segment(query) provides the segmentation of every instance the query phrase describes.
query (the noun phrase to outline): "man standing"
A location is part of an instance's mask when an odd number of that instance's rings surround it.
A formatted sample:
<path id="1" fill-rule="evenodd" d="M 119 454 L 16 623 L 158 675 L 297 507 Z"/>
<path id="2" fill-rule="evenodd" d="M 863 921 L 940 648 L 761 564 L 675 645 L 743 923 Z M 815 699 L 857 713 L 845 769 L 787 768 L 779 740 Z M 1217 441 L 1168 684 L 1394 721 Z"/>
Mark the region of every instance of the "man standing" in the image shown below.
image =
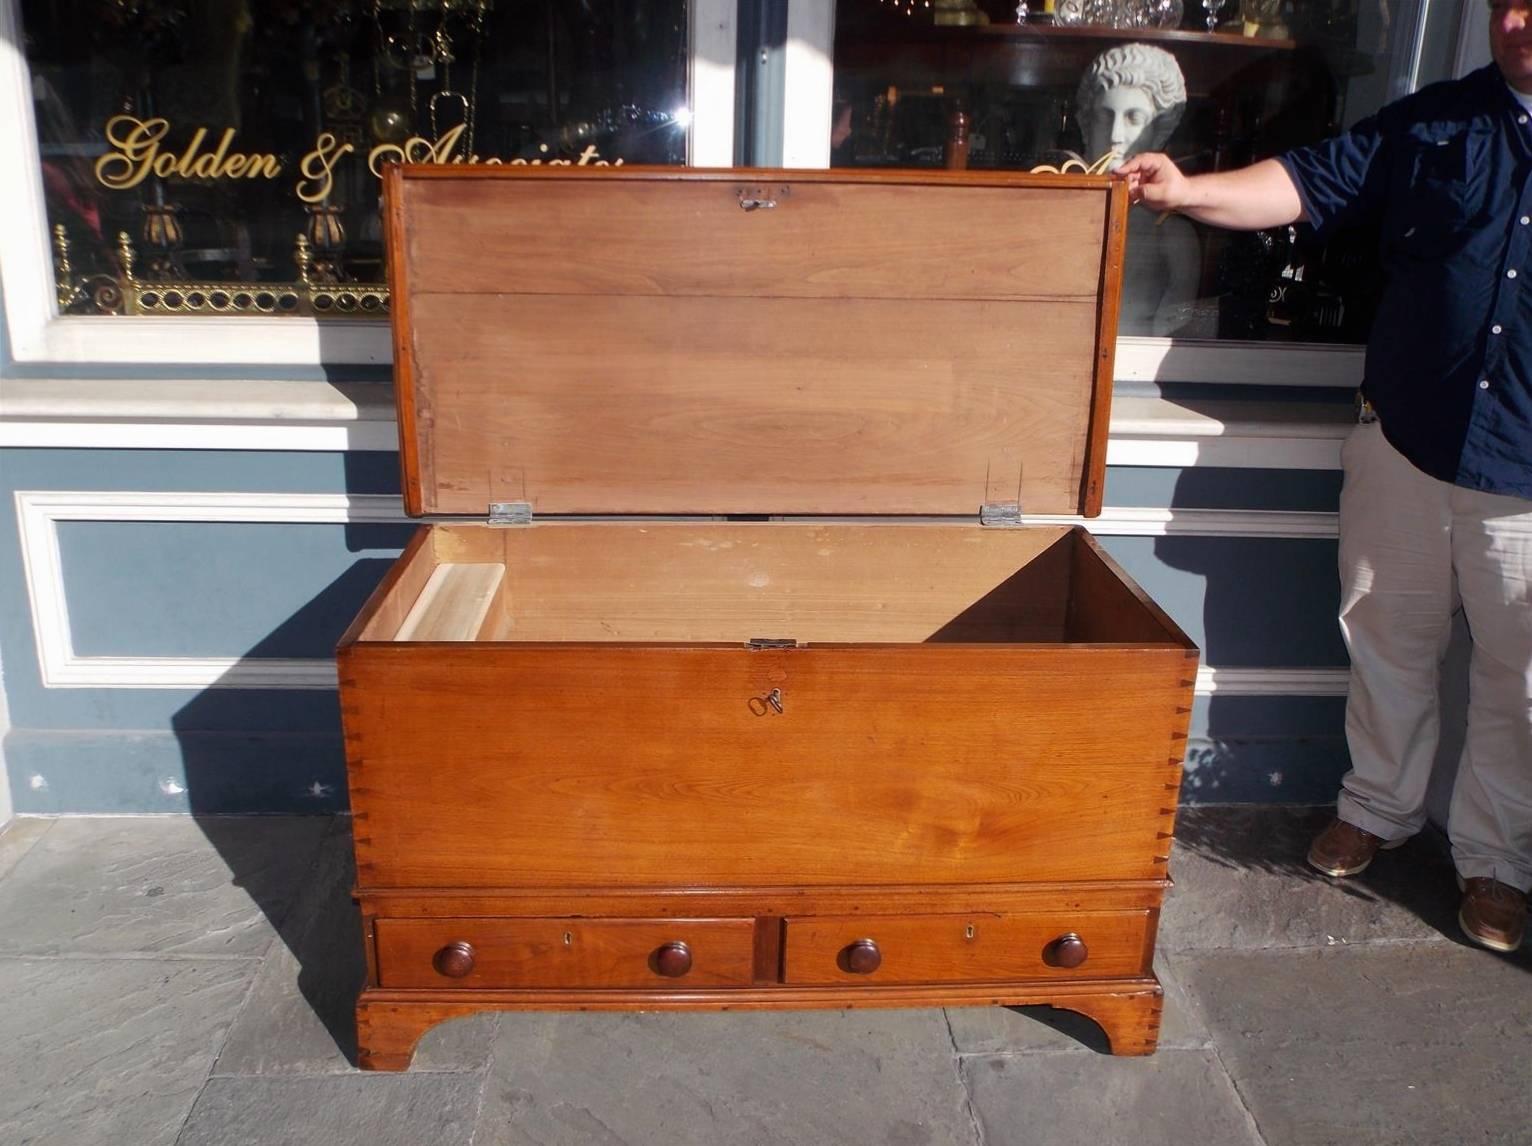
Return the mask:
<path id="1" fill-rule="evenodd" d="M 1522 944 L 1532 877 L 1532 96 L 1532 0 L 1490 0 L 1490 37 L 1494 65 L 1401 99 L 1337 138 L 1232 172 L 1187 177 L 1165 155 L 1140 155 L 1123 166 L 1134 201 L 1220 226 L 1253 231 L 1306 219 L 1323 235 L 1360 220 L 1379 224 L 1386 281 L 1367 352 L 1359 424 L 1344 445 L 1340 517 L 1341 625 L 1352 660 L 1346 727 L 1353 767 L 1344 780 L 1336 819 L 1313 841 L 1308 862 L 1333 877 L 1365 870 L 1378 849 L 1397 846 L 1420 829 L 1439 727 L 1437 683 L 1456 608 L 1463 608 L 1473 639 L 1467 737 L 1450 808 L 1448 830 L 1463 893 L 1460 922 L 1470 939 L 1499 952 Z"/>

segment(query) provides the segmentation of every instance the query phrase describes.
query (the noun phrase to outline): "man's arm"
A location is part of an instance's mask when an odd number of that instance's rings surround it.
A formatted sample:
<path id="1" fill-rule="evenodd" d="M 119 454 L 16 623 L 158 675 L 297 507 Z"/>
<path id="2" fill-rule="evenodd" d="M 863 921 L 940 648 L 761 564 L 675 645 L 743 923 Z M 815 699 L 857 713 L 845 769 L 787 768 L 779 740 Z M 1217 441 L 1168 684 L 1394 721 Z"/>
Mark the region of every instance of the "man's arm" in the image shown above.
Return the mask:
<path id="1" fill-rule="evenodd" d="M 1158 153 L 1138 155 L 1124 163 L 1115 173 L 1129 178 L 1130 198 L 1156 211 L 1175 211 L 1207 224 L 1238 230 L 1257 230 L 1289 224 L 1304 218 L 1304 209 L 1292 177 L 1281 163 L 1268 159 L 1238 170 L 1186 177 L 1167 156 Z"/>

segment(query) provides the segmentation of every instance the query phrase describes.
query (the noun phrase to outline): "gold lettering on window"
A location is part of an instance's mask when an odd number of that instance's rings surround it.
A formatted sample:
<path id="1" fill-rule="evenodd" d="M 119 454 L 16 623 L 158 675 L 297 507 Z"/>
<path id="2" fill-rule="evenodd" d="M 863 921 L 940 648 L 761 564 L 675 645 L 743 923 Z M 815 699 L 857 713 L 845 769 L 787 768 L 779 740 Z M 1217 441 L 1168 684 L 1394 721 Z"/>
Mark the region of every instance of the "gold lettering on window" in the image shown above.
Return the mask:
<path id="1" fill-rule="evenodd" d="M 213 146 L 209 146 L 211 128 L 198 126 L 183 149 L 176 151 L 163 144 L 173 127 L 165 117 L 140 118 L 120 114 L 107 121 L 104 132 L 112 150 L 101 156 L 93 166 L 98 182 L 113 190 L 131 190 L 153 174 L 162 179 L 203 180 L 233 179 L 274 180 L 283 175 L 283 163 L 276 154 L 234 151 L 235 128 L 223 128 Z M 573 159 L 552 157 L 544 144 L 542 157 L 509 159 L 456 153 L 467 126 L 460 123 L 436 140 L 414 135 L 400 144 L 380 144 L 367 153 L 368 168 L 380 176 L 383 165 L 390 162 L 477 165 L 622 166 L 623 159 L 604 160 L 593 143 Z M 330 132 L 322 132 L 298 164 L 302 176 L 294 190 L 298 199 L 306 203 L 324 203 L 332 193 L 337 165 L 357 147 Z"/>
<path id="2" fill-rule="evenodd" d="M 205 149 L 210 131 L 205 127 L 197 128 L 187 146 L 178 153 L 162 149 L 162 145 L 172 126 L 164 117 L 141 118 L 121 114 L 107 121 L 105 129 L 107 141 L 115 149 L 97 159 L 94 170 L 98 181 L 112 190 L 128 190 L 141 184 L 151 173 L 161 178 L 202 179 L 236 178 L 273 179 L 280 177 L 283 170 L 281 160 L 273 154 L 231 152 L 236 129 L 224 128 L 218 142 L 211 150 Z"/>

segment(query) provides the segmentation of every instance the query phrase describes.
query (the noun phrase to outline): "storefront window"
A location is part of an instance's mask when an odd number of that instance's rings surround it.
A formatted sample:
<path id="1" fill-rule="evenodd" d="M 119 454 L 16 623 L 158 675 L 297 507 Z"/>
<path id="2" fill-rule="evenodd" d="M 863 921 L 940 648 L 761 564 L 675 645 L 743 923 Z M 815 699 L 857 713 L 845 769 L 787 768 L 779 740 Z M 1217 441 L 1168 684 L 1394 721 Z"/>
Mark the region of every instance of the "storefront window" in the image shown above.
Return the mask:
<path id="1" fill-rule="evenodd" d="M 1188 173 L 1230 169 L 1330 135 L 1434 76 L 1421 45 L 1429 5 L 1370 0 L 1013 0 L 837 0 L 831 166 L 1007 169 L 1111 167 L 1115 156 L 1151 149 L 1167 151 Z M 1351 234 L 1320 248 L 1303 227 L 1252 234 L 1229 233 L 1134 208 L 1130 223 L 1120 334 L 1187 338 L 1319 342 L 1364 342 L 1378 280 L 1370 237 Z"/>
<path id="2" fill-rule="evenodd" d="M 190 0 L 23 0 L 22 10 L 61 311 L 94 314 L 281 314 L 346 317 L 386 316 L 378 172 L 389 161 L 557 164 L 684 163 L 688 112 L 686 0 Z"/>

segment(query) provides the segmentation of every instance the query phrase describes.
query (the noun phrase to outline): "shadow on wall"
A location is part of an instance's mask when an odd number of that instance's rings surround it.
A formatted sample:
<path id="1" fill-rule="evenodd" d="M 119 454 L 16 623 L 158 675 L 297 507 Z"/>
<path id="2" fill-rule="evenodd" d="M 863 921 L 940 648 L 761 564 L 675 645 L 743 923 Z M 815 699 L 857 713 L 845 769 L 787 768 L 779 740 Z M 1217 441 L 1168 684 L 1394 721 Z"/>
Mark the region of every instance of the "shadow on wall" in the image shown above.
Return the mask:
<path id="1" fill-rule="evenodd" d="M 360 916 L 350 894 L 355 882 L 348 816 L 310 835 L 287 830 L 292 821 L 262 833 L 250 813 L 335 815 L 348 809 L 346 771 L 337 694 L 332 685 L 317 688 L 285 689 L 209 688 L 175 714 L 173 725 L 183 759 L 186 799 L 203 833 L 276 931 L 286 952 L 273 952 L 267 964 L 292 969 L 299 992 L 325 1032 L 305 1040 L 302 1030 L 287 1030 L 282 1013 L 253 1015 L 248 1024 L 273 1023 L 274 1037 L 322 1060 L 332 1060 L 336 1050 L 354 1064 L 356 1056 L 354 1004 L 365 978 Z M 386 554 L 401 550 L 416 525 L 357 524 L 344 527 L 346 548 L 357 559 L 313 598 L 247 652 L 246 663 L 264 658 L 301 659 L 321 666 L 394 560 Z M 394 455 L 347 455 L 345 485 L 350 493 L 398 493 Z M 283 851 L 321 836 L 316 854 L 301 865 Z M 292 885 L 294 872 L 307 872 L 299 887 Z"/>
<path id="2" fill-rule="evenodd" d="M 1334 542 L 1322 539 L 1167 536 L 1155 540 L 1154 554 L 1165 566 L 1198 575 L 1204 582 L 1199 640 L 1202 666 L 1227 671 L 1293 668 L 1343 670 L 1348 661 L 1336 620 L 1339 598 Z M 1321 804 L 1331 802 L 1349 762 L 1344 741 L 1344 697 L 1300 694 L 1238 695 L 1215 693 L 1197 698 L 1181 795 L 1183 803 Z M 1339 488 L 1338 474 L 1273 474 L 1251 470 L 1186 469 L 1178 476 L 1170 504 L 1177 509 L 1302 509 L 1334 512 Z"/>

